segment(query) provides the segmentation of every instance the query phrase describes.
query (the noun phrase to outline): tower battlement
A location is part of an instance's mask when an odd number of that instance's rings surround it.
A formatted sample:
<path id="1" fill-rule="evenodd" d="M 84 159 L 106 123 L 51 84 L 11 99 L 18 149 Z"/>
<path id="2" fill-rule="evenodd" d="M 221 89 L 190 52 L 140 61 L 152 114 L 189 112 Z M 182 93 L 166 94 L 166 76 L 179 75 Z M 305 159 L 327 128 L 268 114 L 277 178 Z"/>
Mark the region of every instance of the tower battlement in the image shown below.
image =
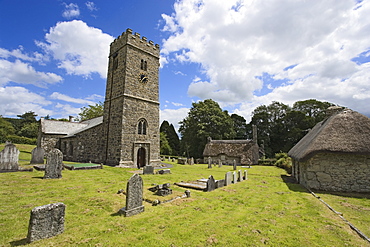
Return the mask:
<path id="1" fill-rule="evenodd" d="M 152 55 L 159 58 L 160 50 L 160 45 L 156 44 L 151 40 L 148 41 L 146 37 L 142 36 L 138 33 L 133 33 L 132 29 L 128 28 L 127 28 L 125 32 L 124 32 L 114 40 L 111 44 L 110 49 L 110 53 L 111 55 L 115 53 L 119 50 L 125 45 L 130 45 L 151 54 Z"/>

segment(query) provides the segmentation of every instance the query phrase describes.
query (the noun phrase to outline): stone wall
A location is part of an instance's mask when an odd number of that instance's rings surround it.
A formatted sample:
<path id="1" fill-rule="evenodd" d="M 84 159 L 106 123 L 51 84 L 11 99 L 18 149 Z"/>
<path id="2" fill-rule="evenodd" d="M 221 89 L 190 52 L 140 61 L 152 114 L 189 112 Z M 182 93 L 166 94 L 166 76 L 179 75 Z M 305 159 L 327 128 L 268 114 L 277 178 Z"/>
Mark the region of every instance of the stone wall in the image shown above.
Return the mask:
<path id="1" fill-rule="evenodd" d="M 311 189 L 317 190 L 332 191 L 355 192 L 370 192 L 370 156 L 362 155 L 327 153 L 320 153 L 304 162 L 294 162 L 293 176 L 302 184 Z"/>
<path id="2" fill-rule="evenodd" d="M 74 136 L 73 137 L 63 138 L 60 141 L 60 149 L 63 153 L 63 159 L 67 161 L 87 162 L 100 163 L 105 162 L 105 149 L 104 132 L 103 125 L 101 124 L 81 132 Z"/>

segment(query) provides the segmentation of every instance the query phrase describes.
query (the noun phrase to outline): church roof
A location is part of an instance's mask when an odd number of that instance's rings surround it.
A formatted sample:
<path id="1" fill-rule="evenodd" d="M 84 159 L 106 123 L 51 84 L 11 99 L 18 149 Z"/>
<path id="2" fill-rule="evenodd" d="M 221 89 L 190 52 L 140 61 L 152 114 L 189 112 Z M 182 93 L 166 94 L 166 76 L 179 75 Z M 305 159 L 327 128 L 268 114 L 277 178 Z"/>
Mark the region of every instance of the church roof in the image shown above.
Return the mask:
<path id="1" fill-rule="evenodd" d="M 47 120 L 43 118 L 41 118 L 41 129 L 42 133 L 47 134 L 53 134 L 70 136 L 90 128 L 102 123 L 103 119 L 103 115 L 99 117 L 81 122 L 71 122 L 63 121 L 51 120 Z"/>
<path id="2" fill-rule="evenodd" d="M 309 159 L 317 153 L 321 153 L 325 152 L 336 153 L 368 154 L 370 155 L 370 118 L 367 117 L 355 111 L 349 109 L 345 109 L 320 122 L 315 125 L 313 129 L 308 132 L 288 153 L 294 160 L 303 161 Z"/>

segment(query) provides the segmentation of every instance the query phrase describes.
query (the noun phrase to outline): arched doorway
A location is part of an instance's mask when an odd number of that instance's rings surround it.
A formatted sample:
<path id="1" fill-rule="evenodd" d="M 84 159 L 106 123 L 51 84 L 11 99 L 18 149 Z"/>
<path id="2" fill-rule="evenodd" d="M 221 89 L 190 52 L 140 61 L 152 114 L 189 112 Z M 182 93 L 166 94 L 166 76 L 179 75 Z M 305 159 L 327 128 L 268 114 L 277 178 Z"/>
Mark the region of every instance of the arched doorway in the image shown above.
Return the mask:
<path id="1" fill-rule="evenodd" d="M 146 152 L 145 148 L 141 147 L 138 149 L 137 156 L 137 167 L 140 168 L 145 166 L 145 160 Z"/>

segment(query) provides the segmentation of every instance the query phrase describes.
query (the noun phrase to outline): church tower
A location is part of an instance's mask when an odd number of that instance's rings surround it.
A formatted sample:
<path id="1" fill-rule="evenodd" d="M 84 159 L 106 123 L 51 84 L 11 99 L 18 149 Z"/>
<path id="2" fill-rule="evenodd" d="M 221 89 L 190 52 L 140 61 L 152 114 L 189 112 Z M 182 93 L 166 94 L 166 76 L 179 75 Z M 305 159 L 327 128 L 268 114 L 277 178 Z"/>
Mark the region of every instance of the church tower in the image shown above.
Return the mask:
<path id="1" fill-rule="evenodd" d="M 104 146 L 105 158 L 105 164 L 110 165 L 118 165 L 126 167 L 142 167 L 146 165 L 160 165 L 159 105 L 159 57 L 160 52 L 159 45 L 147 40 L 147 37 L 142 37 L 137 33 L 133 34 L 131 29 L 127 29 L 125 32 L 111 43 L 110 50 L 106 92 L 104 106 L 104 114 L 103 123 L 105 135 Z"/>

